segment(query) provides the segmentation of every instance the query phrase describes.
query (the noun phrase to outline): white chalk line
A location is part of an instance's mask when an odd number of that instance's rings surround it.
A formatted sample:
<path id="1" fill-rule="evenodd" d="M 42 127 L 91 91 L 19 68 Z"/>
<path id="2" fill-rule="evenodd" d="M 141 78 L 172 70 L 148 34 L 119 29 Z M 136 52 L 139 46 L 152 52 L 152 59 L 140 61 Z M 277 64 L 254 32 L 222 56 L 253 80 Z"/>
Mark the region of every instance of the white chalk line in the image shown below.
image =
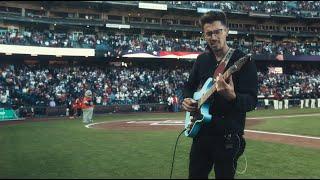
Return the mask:
<path id="1" fill-rule="evenodd" d="M 290 115 L 285 115 L 273 116 L 257 117 L 250 117 L 246 119 L 271 119 L 284 118 L 288 118 L 303 117 L 315 116 L 319 115 L 320 117 L 320 113 L 313 113 L 311 114 L 306 114 Z"/>
<path id="2" fill-rule="evenodd" d="M 307 136 L 301 135 L 290 134 L 284 133 L 279 133 L 269 132 L 263 131 L 249 130 L 245 130 L 245 132 L 249 132 L 256 133 L 274 135 L 285 136 L 296 137 L 300 138 L 313 139 L 320 140 L 320 137 Z"/>
<path id="3" fill-rule="evenodd" d="M 98 124 L 102 124 L 112 122 L 117 122 L 130 121 L 126 123 L 130 123 L 143 122 L 152 122 L 152 121 L 142 121 L 146 119 L 147 118 L 144 118 L 142 119 L 129 119 L 118 121 L 106 121 L 94 123 L 92 123 L 85 125 L 86 128 L 90 128 L 90 127 Z M 158 122 L 158 121 L 162 120 L 169 120 L 169 118 L 149 118 L 147 119 L 154 120 L 159 120 L 157 121 L 155 121 L 153 122 Z"/>

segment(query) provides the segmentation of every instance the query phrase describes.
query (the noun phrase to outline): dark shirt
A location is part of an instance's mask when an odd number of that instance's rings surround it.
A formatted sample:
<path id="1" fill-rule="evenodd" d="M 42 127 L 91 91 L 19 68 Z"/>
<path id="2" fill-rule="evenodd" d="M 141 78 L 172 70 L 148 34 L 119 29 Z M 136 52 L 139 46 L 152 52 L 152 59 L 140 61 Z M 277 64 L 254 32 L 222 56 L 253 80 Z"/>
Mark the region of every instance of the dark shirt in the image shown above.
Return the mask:
<path id="1" fill-rule="evenodd" d="M 237 133 L 243 135 L 245 124 L 246 112 L 250 111 L 255 109 L 257 102 L 258 85 L 257 70 L 255 63 L 251 60 L 244 64 L 241 69 L 232 75 L 236 96 L 236 100 L 228 101 L 221 95 L 214 93 L 207 101 L 210 105 L 210 113 L 213 117 L 211 122 L 203 125 L 200 129 L 198 135 L 201 136 L 223 135 L 229 133 Z M 207 51 L 198 56 L 198 57 L 194 64 L 188 80 L 185 84 L 184 93 L 184 98 L 192 98 L 194 92 L 199 90 L 209 77 L 212 77 L 217 66 L 219 64 L 211 50 L 207 50 Z M 225 71 L 236 61 L 245 55 L 242 51 L 236 49 L 230 59 L 228 64 L 225 69 Z"/>

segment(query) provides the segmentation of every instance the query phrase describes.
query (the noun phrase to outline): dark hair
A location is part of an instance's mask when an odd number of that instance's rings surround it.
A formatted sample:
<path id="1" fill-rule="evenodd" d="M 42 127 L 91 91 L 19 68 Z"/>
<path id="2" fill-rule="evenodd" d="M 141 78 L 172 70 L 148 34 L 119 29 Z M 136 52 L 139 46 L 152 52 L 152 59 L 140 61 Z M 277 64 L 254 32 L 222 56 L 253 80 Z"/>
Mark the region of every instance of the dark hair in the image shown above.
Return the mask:
<path id="1" fill-rule="evenodd" d="M 226 26 L 227 28 L 227 21 L 226 14 L 222 11 L 210 11 L 206 13 L 200 18 L 199 23 L 201 27 L 202 31 L 203 30 L 204 24 L 209 23 L 211 23 L 215 21 L 220 21 L 222 25 Z"/>

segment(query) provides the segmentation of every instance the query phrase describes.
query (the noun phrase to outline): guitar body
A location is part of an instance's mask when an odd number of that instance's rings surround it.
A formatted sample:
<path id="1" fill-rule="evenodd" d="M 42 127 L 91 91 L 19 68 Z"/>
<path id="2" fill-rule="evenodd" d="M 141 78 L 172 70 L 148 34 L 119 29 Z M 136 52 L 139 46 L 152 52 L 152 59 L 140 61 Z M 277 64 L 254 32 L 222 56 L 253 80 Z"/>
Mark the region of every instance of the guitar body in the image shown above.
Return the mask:
<path id="1" fill-rule="evenodd" d="M 201 89 L 201 90 L 194 93 L 193 98 L 195 100 L 198 102 L 198 108 L 196 112 L 186 112 L 185 123 L 185 130 L 186 128 L 185 135 L 188 137 L 195 137 L 204 123 L 208 123 L 212 120 L 212 116 L 209 112 L 209 110 L 210 104 L 206 102 L 211 95 L 216 91 L 215 83 L 214 83 L 212 78 L 208 78 L 207 80 Z M 249 60 L 251 60 L 251 55 L 253 54 L 247 54 L 234 63 L 223 75 L 223 78 L 226 79 L 231 76 L 234 72 L 236 72 Z"/>
<path id="2" fill-rule="evenodd" d="M 185 132 L 185 136 L 190 137 L 195 137 L 199 131 L 202 125 L 202 124 L 210 122 L 212 118 L 212 116 L 213 115 L 209 114 L 209 110 L 210 104 L 208 103 L 204 103 L 199 110 L 201 111 L 199 113 L 191 114 L 191 113 L 187 111 L 186 113 L 185 122 L 185 128 L 187 129 Z M 195 92 L 193 96 L 193 99 L 197 101 L 213 86 L 212 78 L 208 78 L 204 85 L 203 86 L 200 91 Z M 195 118 L 194 123 L 192 127 L 189 127 L 192 119 L 193 116 Z"/>

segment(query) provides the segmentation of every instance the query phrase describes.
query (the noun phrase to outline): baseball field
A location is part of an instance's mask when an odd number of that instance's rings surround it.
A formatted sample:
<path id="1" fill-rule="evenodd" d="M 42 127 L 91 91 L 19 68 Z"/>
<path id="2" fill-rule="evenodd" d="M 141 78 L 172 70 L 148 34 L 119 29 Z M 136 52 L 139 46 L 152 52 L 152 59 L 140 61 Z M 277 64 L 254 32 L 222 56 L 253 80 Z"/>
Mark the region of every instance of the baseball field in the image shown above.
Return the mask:
<path id="1" fill-rule="evenodd" d="M 0 122 L 0 178 L 107 178 L 118 179 L 122 178 L 139 179 L 151 178 L 156 179 L 169 178 L 174 147 L 177 136 L 183 128 L 184 112 L 179 113 L 140 113 L 95 115 L 93 124 L 85 126 L 80 119 L 70 119 L 65 117 L 18 121 Z M 320 109 L 300 109 L 294 108 L 287 110 L 258 110 L 248 113 L 247 118 L 245 135 L 247 144 L 244 156 L 241 156 L 238 162 L 238 171 L 246 170 L 244 174 L 237 174 L 235 178 L 320 178 Z M 192 139 L 182 135 L 179 140 L 176 152 L 174 168 L 172 177 L 183 179 L 188 177 L 188 165 L 189 151 Z M 213 172 L 210 177 L 215 177 Z"/>

